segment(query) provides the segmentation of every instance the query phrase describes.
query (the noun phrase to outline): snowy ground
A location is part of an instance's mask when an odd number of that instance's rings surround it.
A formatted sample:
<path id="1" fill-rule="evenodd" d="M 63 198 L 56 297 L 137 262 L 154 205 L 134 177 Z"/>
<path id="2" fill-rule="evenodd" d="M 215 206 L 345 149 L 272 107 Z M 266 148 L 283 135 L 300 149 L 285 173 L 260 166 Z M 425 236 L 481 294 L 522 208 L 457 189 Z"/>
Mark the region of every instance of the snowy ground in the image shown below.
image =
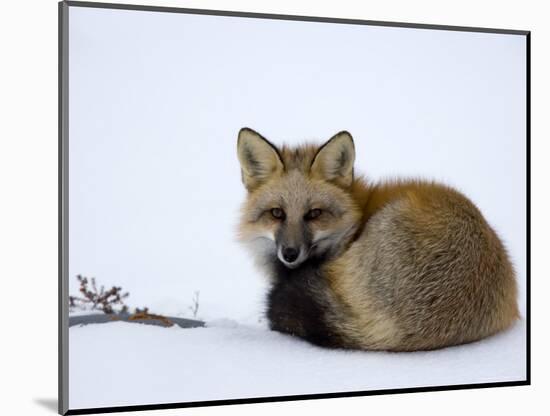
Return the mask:
<path id="1" fill-rule="evenodd" d="M 521 380 L 525 378 L 525 322 L 521 321 L 510 330 L 480 342 L 431 352 L 399 353 L 332 350 L 314 346 L 295 338 L 270 331 L 260 325 L 244 325 L 228 320 L 213 321 L 206 328 L 184 329 L 178 327 L 166 328 L 140 324 L 118 322 L 69 328 L 70 346 L 69 404 L 71 409 L 111 406 L 134 405 L 308 394 L 410 387 Z"/>

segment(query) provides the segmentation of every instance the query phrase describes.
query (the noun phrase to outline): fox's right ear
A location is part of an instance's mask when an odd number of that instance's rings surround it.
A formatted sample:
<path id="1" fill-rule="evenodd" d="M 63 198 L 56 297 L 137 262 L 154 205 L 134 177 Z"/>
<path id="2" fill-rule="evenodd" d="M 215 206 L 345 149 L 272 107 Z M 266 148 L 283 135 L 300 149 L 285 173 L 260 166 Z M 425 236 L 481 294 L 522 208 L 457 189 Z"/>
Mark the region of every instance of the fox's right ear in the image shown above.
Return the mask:
<path id="1" fill-rule="evenodd" d="M 341 187 L 347 188 L 353 183 L 353 169 L 355 157 L 355 151 L 353 139 L 350 133 L 346 131 L 341 131 L 334 136 L 319 149 L 314 159 L 310 170 L 313 177 L 331 182 Z"/>
<path id="2" fill-rule="evenodd" d="M 238 138 L 238 156 L 241 167 L 242 181 L 248 191 L 251 191 L 274 175 L 279 174 L 283 171 L 284 166 L 276 147 L 258 133 L 249 128 L 243 128 L 239 131 Z"/>

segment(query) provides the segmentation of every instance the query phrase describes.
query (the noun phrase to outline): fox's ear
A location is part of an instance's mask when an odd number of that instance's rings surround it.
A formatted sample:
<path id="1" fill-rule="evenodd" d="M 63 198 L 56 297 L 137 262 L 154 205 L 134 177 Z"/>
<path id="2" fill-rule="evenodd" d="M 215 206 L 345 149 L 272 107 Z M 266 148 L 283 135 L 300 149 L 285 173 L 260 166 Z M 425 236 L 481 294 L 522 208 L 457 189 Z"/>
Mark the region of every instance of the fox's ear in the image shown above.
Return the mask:
<path id="1" fill-rule="evenodd" d="M 355 152 L 354 143 L 351 135 L 346 130 L 338 133 L 334 136 L 319 149 L 313 161 L 311 168 L 311 174 L 313 178 L 326 180 L 334 183 L 342 187 L 348 187 L 352 184 L 353 178 L 353 168 L 355 157 Z"/>
<path id="2" fill-rule="evenodd" d="M 242 180 L 247 190 L 251 191 L 274 175 L 281 173 L 285 169 L 276 147 L 258 133 L 251 129 L 247 128 L 243 128 L 239 131 L 238 140 L 238 156 L 241 166 Z"/>

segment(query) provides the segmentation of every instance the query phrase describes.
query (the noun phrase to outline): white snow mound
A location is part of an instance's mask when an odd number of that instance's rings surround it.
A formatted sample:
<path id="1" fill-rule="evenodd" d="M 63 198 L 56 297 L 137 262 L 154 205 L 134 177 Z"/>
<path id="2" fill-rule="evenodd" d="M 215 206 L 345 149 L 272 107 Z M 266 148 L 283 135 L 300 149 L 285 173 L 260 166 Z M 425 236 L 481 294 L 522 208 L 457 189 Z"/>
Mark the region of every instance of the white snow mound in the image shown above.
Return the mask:
<path id="1" fill-rule="evenodd" d="M 299 339 L 255 326 L 246 326 L 230 320 L 218 320 L 205 328 L 183 329 L 179 327 L 166 328 L 142 324 L 119 322 L 73 327 L 69 329 L 69 403 L 71 409 L 111 406 L 135 405 L 281 396 L 337 392 L 363 391 L 396 388 L 524 380 L 525 376 L 526 349 L 525 340 L 526 325 L 522 320 L 508 331 L 476 343 L 427 352 L 401 353 L 335 350 L 317 347 Z"/>

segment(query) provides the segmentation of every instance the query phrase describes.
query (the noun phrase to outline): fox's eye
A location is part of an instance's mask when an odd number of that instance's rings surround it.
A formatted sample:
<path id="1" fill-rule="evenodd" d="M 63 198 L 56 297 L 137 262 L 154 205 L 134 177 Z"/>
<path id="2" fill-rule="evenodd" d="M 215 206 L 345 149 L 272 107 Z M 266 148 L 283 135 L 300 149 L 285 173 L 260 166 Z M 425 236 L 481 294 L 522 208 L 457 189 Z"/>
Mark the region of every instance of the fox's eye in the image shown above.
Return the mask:
<path id="1" fill-rule="evenodd" d="M 283 219 L 285 218 L 285 214 L 283 210 L 280 208 L 272 208 L 271 210 L 271 214 L 274 218 L 279 219 Z"/>
<path id="2" fill-rule="evenodd" d="M 322 210 L 320 209 L 313 209 L 311 210 L 305 214 L 304 219 L 308 220 L 312 220 L 317 218 L 322 214 Z"/>

